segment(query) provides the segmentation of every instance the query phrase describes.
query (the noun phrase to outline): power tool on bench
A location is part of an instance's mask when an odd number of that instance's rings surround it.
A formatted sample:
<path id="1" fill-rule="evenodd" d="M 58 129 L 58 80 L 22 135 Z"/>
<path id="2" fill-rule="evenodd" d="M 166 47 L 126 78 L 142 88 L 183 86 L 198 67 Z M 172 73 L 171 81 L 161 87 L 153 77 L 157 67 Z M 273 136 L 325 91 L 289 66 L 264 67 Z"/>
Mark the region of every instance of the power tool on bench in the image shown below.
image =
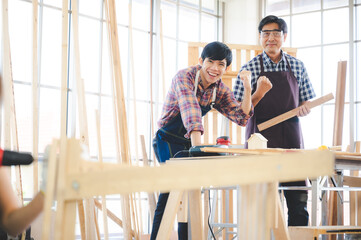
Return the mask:
<path id="1" fill-rule="evenodd" d="M 227 136 L 220 136 L 222 137 L 218 137 L 216 141 L 218 143 L 215 145 L 210 145 L 194 146 L 189 149 L 189 155 L 192 157 L 211 156 L 217 156 L 228 155 L 225 153 L 214 153 L 204 152 L 203 153 L 202 148 L 209 147 L 228 148 L 231 142 L 229 137 Z"/>

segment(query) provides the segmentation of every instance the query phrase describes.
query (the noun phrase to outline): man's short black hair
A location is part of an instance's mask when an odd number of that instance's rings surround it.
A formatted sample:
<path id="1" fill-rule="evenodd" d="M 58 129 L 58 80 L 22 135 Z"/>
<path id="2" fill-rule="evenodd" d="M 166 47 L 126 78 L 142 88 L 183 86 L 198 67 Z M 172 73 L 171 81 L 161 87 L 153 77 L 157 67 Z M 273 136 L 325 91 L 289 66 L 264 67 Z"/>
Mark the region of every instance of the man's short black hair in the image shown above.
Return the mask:
<path id="1" fill-rule="evenodd" d="M 269 15 L 262 19 L 258 27 L 258 31 L 261 32 L 263 27 L 268 24 L 273 23 L 279 24 L 278 25 L 279 29 L 283 31 L 283 33 L 287 33 L 287 31 L 288 31 L 286 22 L 281 18 L 277 18 L 279 17 L 273 15 Z"/>
<path id="2" fill-rule="evenodd" d="M 201 56 L 202 60 L 204 60 L 207 58 L 211 59 L 212 60 L 221 60 L 226 59 L 227 65 L 227 67 L 231 64 L 232 60 L 232 52 L 226 44 L 216 41 L 214 42 L 212 42 L 206 45 L 203 50 Z"/>

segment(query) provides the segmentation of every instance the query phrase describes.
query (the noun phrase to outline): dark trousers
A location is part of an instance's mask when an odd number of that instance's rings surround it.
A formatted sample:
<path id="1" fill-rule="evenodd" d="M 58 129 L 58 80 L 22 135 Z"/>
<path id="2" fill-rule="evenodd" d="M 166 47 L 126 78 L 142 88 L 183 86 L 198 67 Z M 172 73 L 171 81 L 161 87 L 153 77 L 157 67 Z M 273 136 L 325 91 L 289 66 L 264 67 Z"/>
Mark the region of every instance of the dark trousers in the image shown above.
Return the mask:
<path id="1" fill-rule="evenodd" d="M 285 196 L 288 209 L 288 226 L 308 226 L 309 216 L 307 209 L 307 203 L 308 195 L 307 191 L 303 190 L 285 190 L 284 193 Z M 305 181 L 298 181 L 296 182 L 292 182 L 282 183 L 279 185 L 284 186 L 306 186 L 306 185 Z"/>
<path id="2" fill-rule="evenodd" d="M 155 240 L 159 229 L 160 225 L 164 212 L 169 195 L 169 193 L 160 193 L 158 200 L 156 209 L 155 211 L 153 223 L 151 235 L 150 240 Z M 181 240 L 187 240 L 188 238 L 188 224 L 186 223 L 178 223 L 178 239 Z"/>
<path id="3" fill-rule="evenodd" d="M 172 157 L 187 157 L 189 153 L 188 151 L 184 151 L 190 149 L 190 144 L 180 144 L 170 143 L 161 139 L 157 136 L 153 141 L 153 145 L 154 151 L 158 161 L 162 163 L 168 160 Z M 167 202 L 170 193 L 160 193 L 155 211 L 151 235 L 151 240 L 155 240 L 157 236 L 160 225 L 164 212 Z M 188 240 L 188 223 L 178 223 L 178 240 Z"/>

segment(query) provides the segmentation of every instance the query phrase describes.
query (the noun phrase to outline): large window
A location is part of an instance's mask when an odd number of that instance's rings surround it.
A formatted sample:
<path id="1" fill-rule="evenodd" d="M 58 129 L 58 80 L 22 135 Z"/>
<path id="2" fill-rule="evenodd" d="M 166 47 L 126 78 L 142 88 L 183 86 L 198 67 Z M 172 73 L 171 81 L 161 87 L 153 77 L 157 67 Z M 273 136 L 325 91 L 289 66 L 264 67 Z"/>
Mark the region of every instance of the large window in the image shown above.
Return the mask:
<path id="1" fill-rule="evenodd" d="M 156 124 L 166 92 L 176 71 L 187 66 L 188 62 L 187 45 L 188 41 L 200 41 L 207 42 L 220 40 L 221 25 L 220 4 L 218 0 L 115 0 L 118 28 L 122 75 L 126 104 L 131 157 L 134 162 L 142 156 L 139 135 L 144 135 L 146 140 L 146 148 L 149 158 L 153 159 L 151 148 L 152 133 L 157 130 Z M 114 122 L 109 47 L 103 0 L 78 0 L 79 18 L 79 43 L 81 75 L 84 81 L 88 127 L 90 155 L 95 161 L 98 155 L 96 131 L 95 110 L 99 110 L 103 158 L 105 162 L 116 162 L 117 149 Z M 39 0 L 38 13 L 39 113 L 39 139 L 40 165 L 45 146 L 51 143 L 52 139 L 60 137 L 60 121 L 62 62 L 62 0 Z M 19 150 L 31 152 L 33 144 L 32 129 L 32 0 L 7 0 L 9 5 L 9 24 L 13 79 L 15 83 L 15 102 L 18 127 Z M 68 86 L 67 109 L 67 136 L 72 137 L 79 137 L 79 116 L 76 92 L 73 21 L 70 0 L 68 14 L 68 63 L 67 81 Z M 23 171 L 23 187 L 26 200 L 33 196 L 33 167 L 25 167 Z M 143 226 L 144 232 L 149 232 L 147 208 L 143 207 L 145 213 Z M 120 214 L 118 202 L 107 206 L 112 210 Z M 113 228 L 111 236 L 118 236 L 122 230 L 110 224 Z M 151 118 L 151 100 L 154 107 L 154 114 Z M 150 129 L 153 118 L 154 129 Z"/>
<path id="2" fill-rule="evenodd" d="M 264 0 L 264 16 L 272 14 L 284 18 L 289 26 L 289 31 L 288 38 L 285 45 L 289 47 L 296 47 L 298 50 L 297 57 L 304 62 L 318 97 L 329 93 L 330 92 L 336 93 L 337 62 L 343 60 L 347 60 L 347 71 L 346 88 L 343 133 L 343 147 L 361 138 L 360 126 L 356 123 L 360 122 L 361 97 L 360 78 L 360 28 L 361 24 L 360 19 L 360 1 L 336 0 Z M 306 147 L 313 148 L 324 144 L 328 146 L 332 146 L 333 132 L 333 125 L 335 102 L 332 101 L 319 108 L 315 108 L 307 118 L 302 118 L 303 131 Z"/>

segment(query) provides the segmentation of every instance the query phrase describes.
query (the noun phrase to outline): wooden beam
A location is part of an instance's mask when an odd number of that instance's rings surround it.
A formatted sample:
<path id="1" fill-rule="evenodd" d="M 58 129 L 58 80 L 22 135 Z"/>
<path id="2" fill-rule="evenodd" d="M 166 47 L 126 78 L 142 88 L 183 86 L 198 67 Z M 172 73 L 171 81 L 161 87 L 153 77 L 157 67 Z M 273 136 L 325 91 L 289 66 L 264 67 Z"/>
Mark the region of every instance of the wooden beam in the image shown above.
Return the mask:
<path id="1" fill-rule="evenodd" d="M 149 192 L 158 190 L 161 191 L 167 191 L 180 189 L 185 190 L 194 189 L 200 187 L 236 185 L 237 184 L 247 184 L 276 181 L 292 181 L 315 177 L 322 175 L 327 175 L 332 174 L 334 167 L 334 154 L 328 151 L 309 151 L 311 152 L 281 154 L 277 155 L 247 156 L 228 156 L 224 158 L 204 158 L 201 160 L 195 157 L 192 161 L 186 160 L 172 161 L 168 164 L 158 167 L 145 167 L 121 166 L 114 164 L 114 169 L 110 170 L 101 170 L 84 173 L 73 174 L 69 174 L 66 178 L 69 191 L 64 192 L 64 199 L 77 199 L 97 195 L 106 195 L 118 193 L 125 193 L 141 191 Z M 220 169 L 227 174 L 227 178 L 219 174 Z M 80 186 L 78 189 L 72 189 L 73 182 Z M 258 172 L 265 172 L 260 177 Z"/>
<path id="2" fill-rule="evenodd" d="M 287 120 L 297 115 L 298 112 L 300 108 L 301 107 L 297 107 L 297 108 L 291 110 L 285 113 L 271 119 L 258 125 L 257 124 L 259 131 L 262 131 L 268 128 Z M 333 99 L 334 97 L 332 93 L 330 93 L 326 95 L 314 100 L 309 103 L 309 106 L 311 109 Z"/>

